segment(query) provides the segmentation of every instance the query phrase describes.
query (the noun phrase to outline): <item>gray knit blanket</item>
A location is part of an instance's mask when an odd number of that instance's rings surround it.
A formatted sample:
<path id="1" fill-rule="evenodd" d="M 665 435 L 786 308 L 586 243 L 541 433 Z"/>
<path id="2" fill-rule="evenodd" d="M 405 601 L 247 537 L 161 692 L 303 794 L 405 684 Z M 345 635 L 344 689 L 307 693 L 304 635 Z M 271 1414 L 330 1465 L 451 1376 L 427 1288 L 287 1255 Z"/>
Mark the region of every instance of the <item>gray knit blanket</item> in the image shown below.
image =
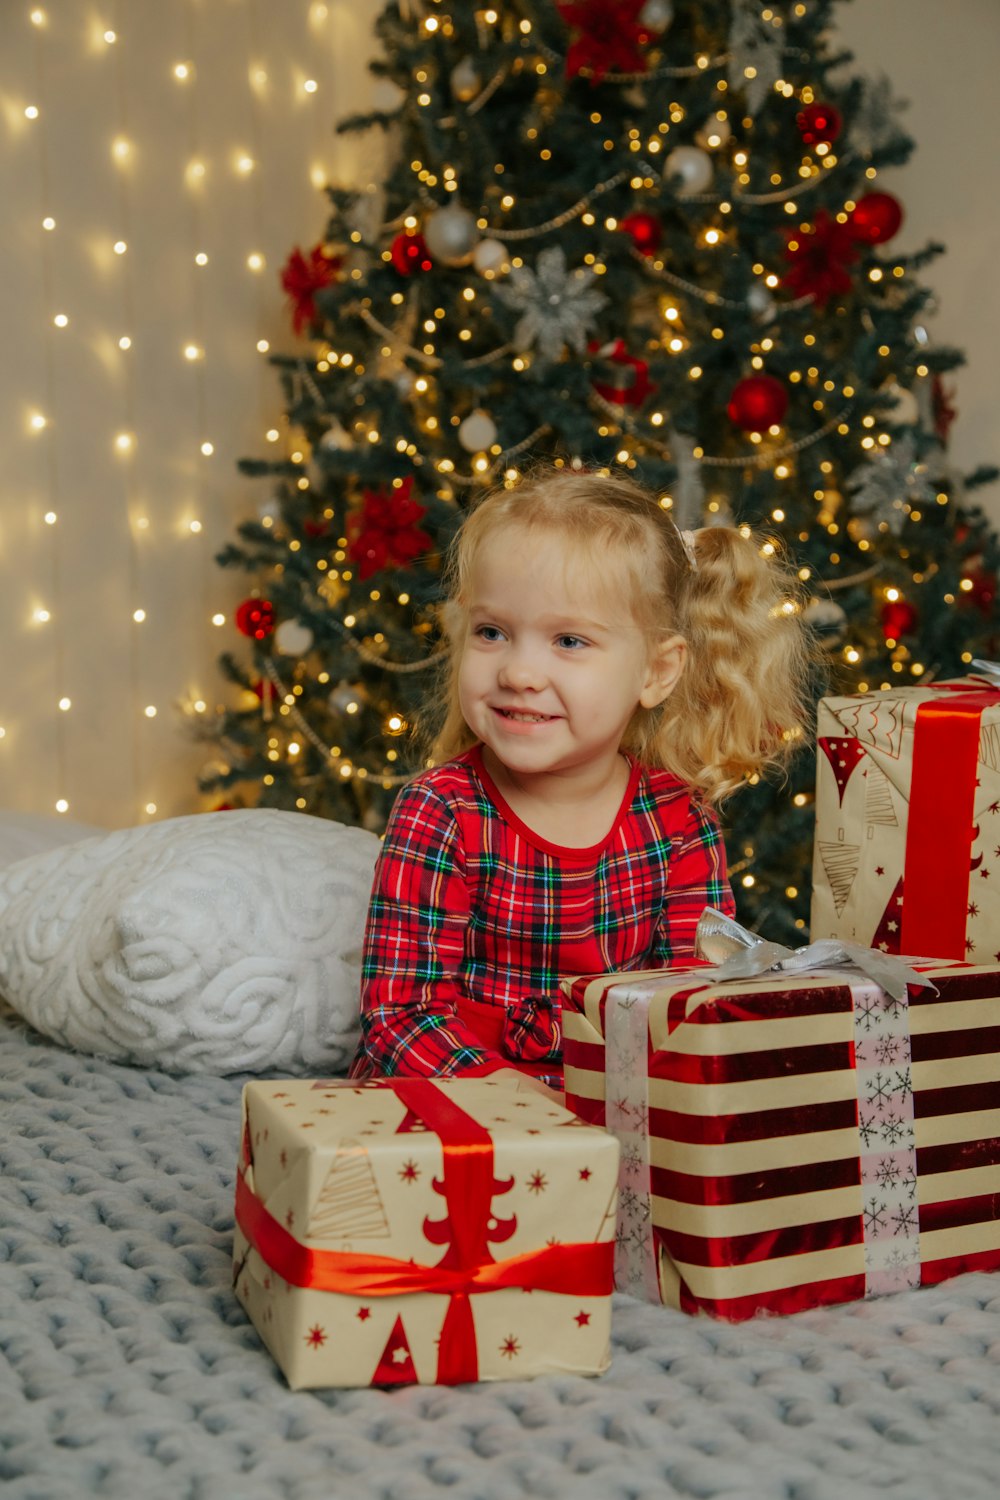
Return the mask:
<path id="1" fill-rule="evenodd" d="M 453 1388 L 290 1392 L 231 1292 L 232 1203 L 239 1130 L 240 1079 L 176 1078 L 61 1051 L 0 1006 L 0 1488 L 5 1500 L 72 1500 L 84 1496 L 137 1500 L 445 1500 L 669 1500 L 672 1496 L 709 1500 L 994 1500 L 1000 1491 L 1000 1278 L 979 1275 L 877 1301 L 730 1327 L 617 1298 L 613 1366 L 601 1379 L 561 1378 Z"/>

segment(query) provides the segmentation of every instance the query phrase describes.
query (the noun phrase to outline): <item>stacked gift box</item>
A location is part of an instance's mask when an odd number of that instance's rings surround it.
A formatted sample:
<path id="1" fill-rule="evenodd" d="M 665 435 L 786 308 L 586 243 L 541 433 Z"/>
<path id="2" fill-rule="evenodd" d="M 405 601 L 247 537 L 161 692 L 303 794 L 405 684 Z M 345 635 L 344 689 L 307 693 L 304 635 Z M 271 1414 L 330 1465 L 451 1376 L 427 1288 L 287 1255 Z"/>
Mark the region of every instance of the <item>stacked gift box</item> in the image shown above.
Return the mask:
<path id="1" fill-rule="evenodd" d="M 982 677 L 822 700 L 817 717 L 816 833 L 814 851 L 812 937 L 837 936 L 890 952 L 1000 962 L 1000 692 Z"/>

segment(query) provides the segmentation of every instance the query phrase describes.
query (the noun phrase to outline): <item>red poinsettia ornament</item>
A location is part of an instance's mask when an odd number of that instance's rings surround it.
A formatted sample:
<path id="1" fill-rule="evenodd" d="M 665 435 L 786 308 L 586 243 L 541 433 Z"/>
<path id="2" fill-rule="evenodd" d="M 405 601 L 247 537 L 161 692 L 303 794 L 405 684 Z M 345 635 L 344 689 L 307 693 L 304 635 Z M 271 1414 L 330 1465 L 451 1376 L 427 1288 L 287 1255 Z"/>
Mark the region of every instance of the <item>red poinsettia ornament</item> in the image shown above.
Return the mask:
<path id="1" fill-rule="evenodd" d="M 348 557 L 358 565 L 359 579 L 364 580 L 389 567 L 405 567 L 432 547 L 432 538 L 416 524 L 426 515 L 426 508 L 412 498 L 413 476 L 408 476 L 398 488 L 388 491 L 364 491 L 362 509 L 351 516 L 348 523 L 349 544 Z"/>
<path id="2" fill-rule="evenodd" d="M 338 280 L 343 258 L 329 253 L 323 243 L 313 246 L 307 258 L 297 246 L 293 249 L 281 273 L 281 285 L 291 301 L 293 326 L 295 333 L 300 334 L 319 319 L 315 303 L 315 294 Z"/>
<path id="3" fill-rule="evenodd" d="M 825 306 L 830 299 L 851 290 L 852 280 L 848 268 L 856 262 L 859 254 L 855 241 L 856 237 L 850 225 L 838 223 L 826 210 L 818 210 L 812 226 L 803 226 L 787 232 L 785 256 L 789 266 L 782 279 L 782 284 L 798 296 L 810 296 L 818 306 Z"/>
<path id="4" fill-rule="evenodd" d="M 608 72 L 644 73 L 648 67 L 648 59 L 644 51 L 656 34 L 650 27 L 641 23 L 638 17 L 648 0 L 557 0 L 557 7 L 562 18 L 575 32 L 567 52 L 566 75 L 570 79 L 588 70 L 592 84 L 599 84 Z"/>

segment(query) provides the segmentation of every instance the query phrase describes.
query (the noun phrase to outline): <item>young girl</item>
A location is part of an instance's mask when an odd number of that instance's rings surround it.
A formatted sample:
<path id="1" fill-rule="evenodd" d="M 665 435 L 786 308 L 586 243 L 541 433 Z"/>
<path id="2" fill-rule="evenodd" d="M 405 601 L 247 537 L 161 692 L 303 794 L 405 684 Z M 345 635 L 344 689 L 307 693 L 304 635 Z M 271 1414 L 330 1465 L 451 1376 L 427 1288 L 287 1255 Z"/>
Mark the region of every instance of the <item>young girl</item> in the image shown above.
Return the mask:
<path id="1" fill-rule="evenodd" d="M 692 959 L 696 922 L 706 904 L 733 912 L 720 831 L 712 807 L 752 774 L 785 759 L 801 731 L 807 651 L 793 577 L 747 533 L 721 526 L 682 535 L 654 496 L 626 477 L 552 469 L 489 495 L 470 514 L 456 539 L 445 622 L 449 648 L 444 722 L 431 753 L 436 766 L 405 785 L 394 806 L 374 878 L 363 961 L 362 1034 L 352 1076 L 489 1074 L 512 1068 L 554 1088 L 561 1087 L 560 977 L 665 966 Z"/>

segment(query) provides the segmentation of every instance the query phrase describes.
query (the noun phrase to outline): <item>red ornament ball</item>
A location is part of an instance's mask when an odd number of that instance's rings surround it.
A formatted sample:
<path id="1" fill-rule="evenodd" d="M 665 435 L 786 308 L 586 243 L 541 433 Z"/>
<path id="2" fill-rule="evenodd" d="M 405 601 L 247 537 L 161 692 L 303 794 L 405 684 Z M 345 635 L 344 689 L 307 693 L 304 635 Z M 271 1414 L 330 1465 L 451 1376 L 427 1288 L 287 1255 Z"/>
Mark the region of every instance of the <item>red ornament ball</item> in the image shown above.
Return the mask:
<path id="1" fill-rule="evenodd" d="M 423 235 L 402 232 L 393 239 L 390 249 L 392 264 L 401 275 L 409 276 L 417 272 L 431 271 L 433 264 Z"/>
<path id="2" fill-rule="evenodd" d="M 236 609 L 234 619 L 237 629 L 251 639 L 261 641 L 271 634 L 274 628 L 276 616 L 274 607 L 268 600 L 250 598 L 243 601 Z"/>
<path id="3" fill-rule="evenodd" d="M 916 627 L 918 619 L 918 613 L 914 605 L 903 599 L 888 602 L 882 607 L 880 618 L 883 633 L 886 640 L 898 641 L 901 637 L 912 633 Z"/>
<path id="4" fill-rule="evenodd" d="M 842 117 L 838 109 L 832 104 L 818 102 L 805 106 L 796 116 L 796 121 L 803 143 L 807 146 L 831 143 L 838 138 L 842 127 Z"/>
<path id="5" fill-rule="evenodd" d="M 887 242 L 898 232 L 903 220 L 903 210 L 897 199 L 889 193 L 875 192 L 865 195 L 858 200 L 849 220 L 854 238 L 868 244 L 877 244 Z"/>
<path id="6" fill-rule="evenodd" d="M 651 256 L 659 248 L 663 237 L 662 225 L 659 220 L 652 215 L 644 212 L 635 212 L 624 217 L 620 222 L 619 228 L 631 237 L 636 248 L 642 255 Z"/>
<path id="7" fill-rule="evenodd" d="M 760 374 L 747 377 L 739 381 L 733 389 L 727 407 L 727 414 L 735 425 L 746 431 L 766 431 L 769 427 L 780 423 L 787 409 L 788 393 L 782 382 L 775 377 L 765 374 Z"/>

